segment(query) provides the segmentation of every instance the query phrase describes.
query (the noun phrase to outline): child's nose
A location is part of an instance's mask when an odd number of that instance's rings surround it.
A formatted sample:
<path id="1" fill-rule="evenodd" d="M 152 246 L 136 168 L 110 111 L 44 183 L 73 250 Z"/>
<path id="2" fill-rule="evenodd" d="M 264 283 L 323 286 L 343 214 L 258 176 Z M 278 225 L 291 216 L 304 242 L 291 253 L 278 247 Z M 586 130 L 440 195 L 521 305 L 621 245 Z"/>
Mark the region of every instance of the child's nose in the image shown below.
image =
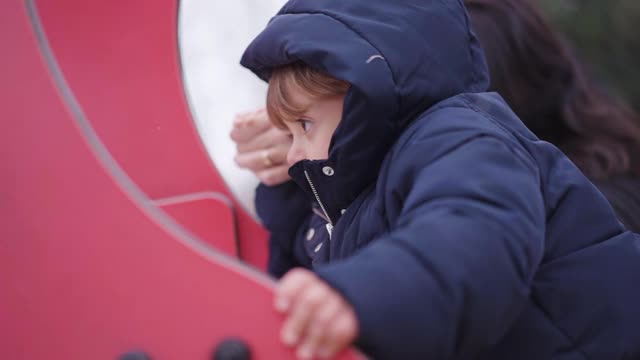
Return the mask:
<path id="1" fill-rule="evenodd" d="M 286 161 L 287 161 L 287 165 L 290 167 L 299 161 L 304 159 L 304 153 L 300 147 L 296 146 L 295 141 L 290 148 L 287 154 Z"/>

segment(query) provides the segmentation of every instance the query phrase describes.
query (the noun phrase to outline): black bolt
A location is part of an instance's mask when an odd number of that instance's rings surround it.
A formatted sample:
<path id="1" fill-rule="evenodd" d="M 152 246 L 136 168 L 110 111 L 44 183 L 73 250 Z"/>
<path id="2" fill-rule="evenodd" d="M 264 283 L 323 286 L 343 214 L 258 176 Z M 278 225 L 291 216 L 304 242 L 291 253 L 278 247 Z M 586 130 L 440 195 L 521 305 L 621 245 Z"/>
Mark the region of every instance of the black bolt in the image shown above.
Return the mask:
<path id="1" fill-rule="evenodd" d="M 133 350 L 135 351 L 130 351 L 123 354 L 119 356 L 118 360 L 151 360 L 151 357 L 144 352 L 137 350 Z"/>
<path id="2" fill-rule="evenodd" d="M 246 343 L 242 340 L 237 338 L 228 338 L 219 343 L 215 349 L 213 355 L 212 360 L 251 360 L 251 353 L 250 349 Z"/>

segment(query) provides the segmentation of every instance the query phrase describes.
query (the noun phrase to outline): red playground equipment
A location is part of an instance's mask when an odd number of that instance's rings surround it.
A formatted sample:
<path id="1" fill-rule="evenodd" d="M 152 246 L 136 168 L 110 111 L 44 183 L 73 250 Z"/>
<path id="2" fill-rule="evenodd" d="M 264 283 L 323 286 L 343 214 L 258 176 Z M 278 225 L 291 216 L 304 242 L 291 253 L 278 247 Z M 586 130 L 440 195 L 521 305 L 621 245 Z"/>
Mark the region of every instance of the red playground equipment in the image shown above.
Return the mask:
<path id="1" fill-rule="evenodd" d="M 182 88 L 177 41 L 177 0 L 142 0 L 125 2 L 5 0 L 0 13 L 1 70 L 4 75 L 0 85 L 2 130 L 0 137 L 0 359 L 294 359 L 293 352 L 278 342 L 281 317 L 272 310 L 271 280 L 260 272 L 266 261 L 266 232 L 237 204 L 205 152 L 190 115 Z M 361 358 L 352 351 L 341 354 L 340 359 Z"/>

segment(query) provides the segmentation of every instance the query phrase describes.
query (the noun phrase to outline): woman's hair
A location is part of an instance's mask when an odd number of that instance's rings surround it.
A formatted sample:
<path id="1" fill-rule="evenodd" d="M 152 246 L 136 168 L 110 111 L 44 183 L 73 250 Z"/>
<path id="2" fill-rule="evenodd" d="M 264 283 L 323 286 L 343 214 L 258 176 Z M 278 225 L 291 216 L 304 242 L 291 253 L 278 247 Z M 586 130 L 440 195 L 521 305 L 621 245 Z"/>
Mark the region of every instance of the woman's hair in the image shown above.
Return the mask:
<path id="1" fill-rule="evenodd" d="M 558 33 L 554 32 L 539 10 L 529 0 L 465 0 L 474 29 L 484 49 L 488 61 L 491 79 L 491 90 L 499 92 L 528 127 L 542 139 L 553 143 L 560 148 L 592 179 L 606 179 L 618 174 L 633 173 L 640 176 L 640 118 L 629 107 L 605 94 L 590 80 L 570 49 Z"/>
<path id="2" fill-rule="evenodd" d="M 301 62 L 291 64 L 274 69 L 269 80 L 267 96 L 267 111 L 270 119 L 275 126 L 281 128 L 286 128 L 284 122 L 287 121 L 295 121 L 307 111 L 309 104 L 301 104 L 294 101 L 292 94 L 296 92 L 302 93 L 315 99 L 319 99 L 337 96 L 345 95 L 350 87 L 349 83 L 332 77 L 314 69 Z"/>

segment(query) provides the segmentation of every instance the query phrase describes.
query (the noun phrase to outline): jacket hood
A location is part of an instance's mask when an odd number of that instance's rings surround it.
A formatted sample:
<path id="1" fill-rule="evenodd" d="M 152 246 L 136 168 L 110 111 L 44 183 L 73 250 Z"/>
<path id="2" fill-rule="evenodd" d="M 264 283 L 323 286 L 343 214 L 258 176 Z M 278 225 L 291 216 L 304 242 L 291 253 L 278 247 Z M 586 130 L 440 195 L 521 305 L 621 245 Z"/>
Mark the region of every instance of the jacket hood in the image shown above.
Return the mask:
<path id="1" fill-rule="evenodd" d="M 240 63 L 267 82 L 273 68 L 298 61 L 350 83 L 351 87 L 346 96 L 342 120 L 331 141 L 328 160 L 316 161 L 303 160 L 290 168 L 290 174 L 299 185 L 322 199 L 331 221 L 335 223 L 343 210 L 368 186 L 374 182 L 386 154 L 408 124 L 437 102 L 461 93 L 485 92 L 488 87 L 488 73 L 483 53 L 475 36 L 470 29 L 468 17 L 461 0 L 292 0 L 287 3 L 248 47 Z"/>

